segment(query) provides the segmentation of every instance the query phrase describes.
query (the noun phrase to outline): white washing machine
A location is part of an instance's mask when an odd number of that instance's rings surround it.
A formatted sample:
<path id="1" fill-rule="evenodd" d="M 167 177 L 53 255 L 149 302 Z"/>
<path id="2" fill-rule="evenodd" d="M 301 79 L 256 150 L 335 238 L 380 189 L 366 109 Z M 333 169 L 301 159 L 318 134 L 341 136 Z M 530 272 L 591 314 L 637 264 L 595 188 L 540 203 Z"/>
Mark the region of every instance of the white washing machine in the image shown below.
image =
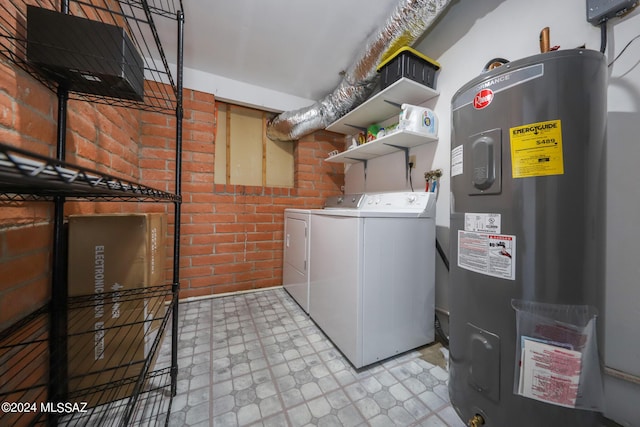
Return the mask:
<path id="1" fill-rule="evenodd" d="M 283 287 L 298 303 L 305 312 L 309 313 L 309 242 L 310 210 L 298 209 L 285 209 L 284 216 L 284 239 L 283 262 Z"/>
<path id="2" fill-rule="evenodd" d="M 365 194 L 357 206 L 335 207 L 328 205 L 324 210 L 312 210 L 310 218 L 310 260 L 309 315 L 357 369 L 434 341 L 435 275 L 435 194 L 428 193 L 400 192 L 396 193 Z"/>

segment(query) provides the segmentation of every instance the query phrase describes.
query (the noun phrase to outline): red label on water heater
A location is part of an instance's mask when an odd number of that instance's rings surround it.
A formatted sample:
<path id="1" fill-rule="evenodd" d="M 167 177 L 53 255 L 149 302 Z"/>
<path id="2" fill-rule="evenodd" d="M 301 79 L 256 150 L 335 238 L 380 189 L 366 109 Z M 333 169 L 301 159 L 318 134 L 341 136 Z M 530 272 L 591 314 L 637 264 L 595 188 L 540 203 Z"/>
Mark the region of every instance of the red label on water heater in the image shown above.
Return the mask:
<path id="1" fill-rule="evenodd" d="M 494 95 L 493 91 L 490 89 L 483 89 L 477 93 L 474 98 L 473 103 L 474 108 L 478 109 L 482 109 L 488 106 L 492 102 Z"/>

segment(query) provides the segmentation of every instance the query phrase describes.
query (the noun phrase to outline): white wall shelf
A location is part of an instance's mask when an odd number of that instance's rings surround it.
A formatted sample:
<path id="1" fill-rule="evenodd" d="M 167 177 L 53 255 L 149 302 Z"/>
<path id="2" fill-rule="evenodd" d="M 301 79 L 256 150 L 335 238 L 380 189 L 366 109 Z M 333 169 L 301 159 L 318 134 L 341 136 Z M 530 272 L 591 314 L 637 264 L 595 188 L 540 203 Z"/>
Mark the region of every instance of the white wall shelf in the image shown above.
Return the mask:
<path id="1" fill-rule="evenodd" d="M 437 141 L 437 138 L 426 136 L 422 134 L 409 131 L 399 131 L 393 133 L 347 150 L 325 159 L 326 162 L 341 163 L 355 163 L 371 159 L 398 151 L 404 150 L 431 142 Z"/>
<path id="2" fill-rule="evenodd" d="M 326 129 L 333 132 L 344 134 L 352 134 L 356 133 L 361 129 L 366 129 L 370 124 L 379 123 L 399 113 L 400 109 L 399 106 L 405 103 L 419 105 L 439 95 L 437 91 L 407 78 L 403 77 L 386 88 L 376 94 L 359 106 L 338 120 L 328 126 Z"/>
<path id="3" fill-rule="evenodd" d="M 386 88 L 373 96 L 358 107 L 327 127 L 327 130 L 348 135 L 356 133 L 375 123 L 380 123 L 400 113 L 400 105 L 404 103 L 419 105 L 439 95 L 437 91 L 407 78 L 403 77 Z M 368 160 L 398 151 L 404 151 L 407 156 L 409 148 L 436 141 L 437 138 L 426 136 L 422 134 L 405 130 L 401 130 L 347 150 L 324 160 L 328 162 L 339 163 L 356 163 Z"/>

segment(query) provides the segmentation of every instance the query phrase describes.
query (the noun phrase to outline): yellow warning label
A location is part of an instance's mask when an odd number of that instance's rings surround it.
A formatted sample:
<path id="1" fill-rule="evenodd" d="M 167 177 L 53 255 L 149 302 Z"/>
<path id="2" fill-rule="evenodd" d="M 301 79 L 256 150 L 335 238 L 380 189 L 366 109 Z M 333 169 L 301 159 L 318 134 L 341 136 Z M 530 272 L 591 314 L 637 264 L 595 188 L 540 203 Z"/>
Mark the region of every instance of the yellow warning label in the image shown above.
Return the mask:
<path id="1" fill-rule="evenodd" d="M 560 175 L 564 174 L 561 123 L 560 119 L 551 121 L 541 122 L 510 128 L 510 141 L 513 178 L 518 178 L 553 175 Z"/>

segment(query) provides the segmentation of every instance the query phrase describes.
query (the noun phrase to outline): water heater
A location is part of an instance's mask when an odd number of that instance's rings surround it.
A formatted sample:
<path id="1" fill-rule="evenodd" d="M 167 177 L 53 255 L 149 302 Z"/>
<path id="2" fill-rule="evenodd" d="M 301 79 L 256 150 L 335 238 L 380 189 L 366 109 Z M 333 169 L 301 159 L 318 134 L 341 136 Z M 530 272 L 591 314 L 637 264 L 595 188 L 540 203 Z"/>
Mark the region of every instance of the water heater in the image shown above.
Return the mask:
<path id="1" fill-rule="evenodd" d="M 598 422 L 602 397 L 600 353 L 603 342 L 601 319 L 604 305 L 604 231 L 606 106 L 607 69 L 604 55 L 596 51 L 577 49 L 550 52 L 514 61 L 484 73 L 462 87 L 452 98 L 451 182 L 450 369 L 449 393 L 453 406 L 464 421 L 475 426 L 594 426 Z"/>

